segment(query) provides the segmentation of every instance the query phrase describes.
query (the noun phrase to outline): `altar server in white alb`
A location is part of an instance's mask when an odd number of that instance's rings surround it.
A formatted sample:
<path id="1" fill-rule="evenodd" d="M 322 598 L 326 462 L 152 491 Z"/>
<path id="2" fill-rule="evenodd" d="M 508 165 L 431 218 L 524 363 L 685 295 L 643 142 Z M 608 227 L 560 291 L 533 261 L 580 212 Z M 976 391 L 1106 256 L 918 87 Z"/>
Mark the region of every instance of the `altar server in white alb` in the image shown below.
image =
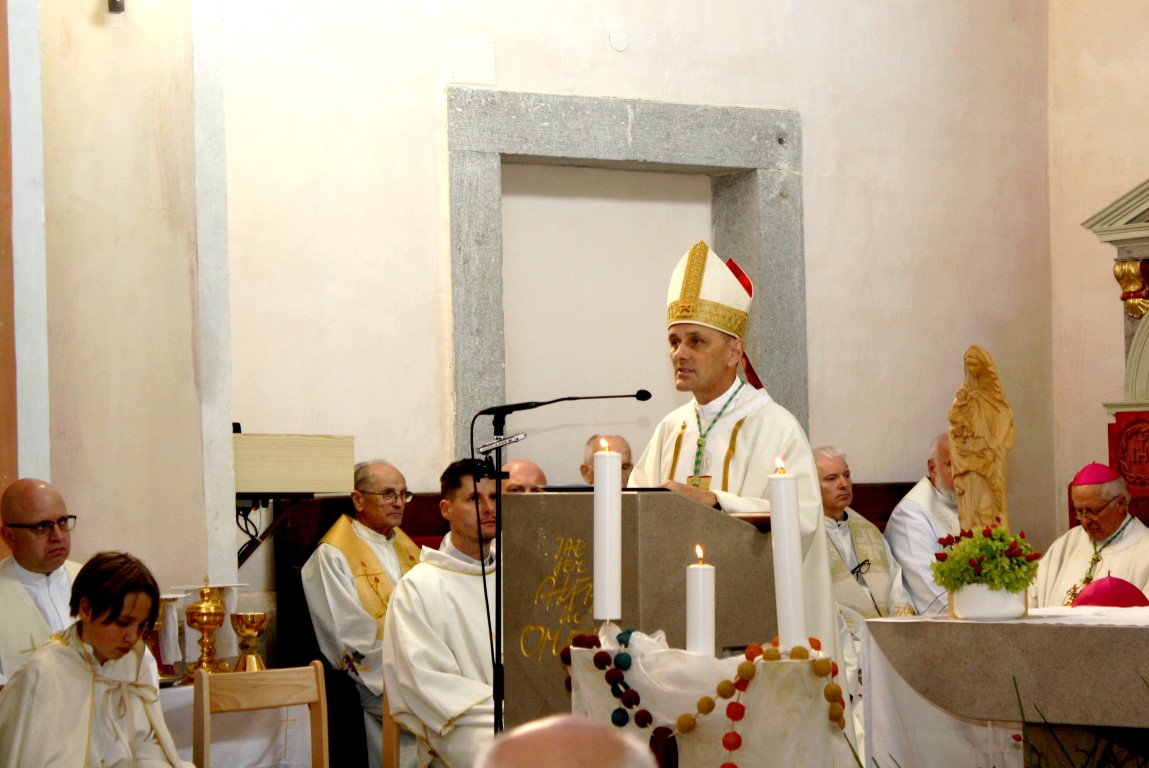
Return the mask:
<path id="1" fill-rule="evenodd" d="M 807 437 L 798 421 L 766 392 L 743 354 L 753 285 L 733 260 L 724 262 L 701 240 L 680 260 L 673 273 L 667 296 L 667 336 L 676 389 L 693 394 L 692 400 L 664 417 L 634 468 L 628 484 L 632 488 L 660 486 L 722 512 L 769 512 L 768 476 L 776 471 L 775 458 L 782 458 L 787 473 L 797 476 L 807 629 L 835 659 L 841 659 L 837 614 L 830 583 L 830 569 L 817 473 Z M 739 362 L 744 364 L 746 383 L 737 376 Z"/>
<path id="2" fill-rule="evenodd" d="M 0 536 L 13 554 L 0 562 L 0 647 L 0 687 L 5 684 L 8 677 L 47 637 L 70 626 L 69 602 L 72 582 L 81 565 L 67 559 L 70 552 L 70 534 L 77 518 L 69 513 L 62 496 L 51 484 L 26 477 L 10 484 L 0 498 Z"/>
<path id="3" fill-rule="evenodd" d="M 15 671 L 0 695 L 0 767 L 51 766 L 86 768 L 191 768 L 191 763 L 182 762 L 166 727 L 158 697 L 158 674 L 155 660 L 142 641 L 143 632 L 153 626 L 159 610 L 159 591 L 153 576 L 139 560 L 125 553 L 101 552 L 88 561 L 76 576 L 70 599 L 70 611 L 79 620 L 64 631 L 54 635 Z"/>
<path id="4" fill-rule="evenodd" d="M 1079 593 L 1093 580 L 1109 576 L 1124 579 L 1149 595 L 1149 529 L 1129 512 L 1130 495 L 1124 479 L 1109 466 L 1092 462 L 1077 473 L 1070 486 L 1070 501 L 1081 525 L 1074 527 L 1055 541 L 1039 562 L 1036 580 L 1030 592 L 1030 607 L 1070 606 Z"/>
<path id="5" fill-rule="evenodd" d="M 442 473 L 440 511 L 451 527 L 439 550 L 423 547 L 421 561 L 399 582 L 392 594 L 383 637 L 384 678 L 392 716 L 419 738 L 419 765 L 464 768 L 474 765 L 478 755 L 494 738 L 492 634 L 496 596 L 494 558 L 491 550 L 495 529 L 495 484 L 481 461 L 463 460 L 452 464 Z"/>
<path id="6" fill-rule="evenodd" d="M 383 755 L 382 713 L 383 678 L 381 645 L 388 602 L 395 583 L 419 561 L 419 547 L 400 529 L 406 504 L 412 499 L 403 474 L 388 462 L 376 459 L 355 465 L 351 498 L 356 517 L 341 516 L 329 529 L 302 569 L 302 583 L 319 647 L 332 666 L 349 674 L 356 684 L 365 715 L 368 766 L 379 766 Z M 409 735 L 401 734 L 403 767 L 413 765 L 415 746 Z"/>
<path id="7" fill-rule="evenodd" d="M 941 551 L 939 539 L 959 533 L 959 521 L 950 455 L 949 434 L 941 433 L 932 441 L 927 462 L 927 473 L 895 507 L 887 523 L 884 534 L 896 559 L 902 567 L 905 584 L 916 614 L 939 614 L 946 611 L 948 606 L 946 591 L 935 582 L 930 565 L 935 561 L 934 554 Z"/>

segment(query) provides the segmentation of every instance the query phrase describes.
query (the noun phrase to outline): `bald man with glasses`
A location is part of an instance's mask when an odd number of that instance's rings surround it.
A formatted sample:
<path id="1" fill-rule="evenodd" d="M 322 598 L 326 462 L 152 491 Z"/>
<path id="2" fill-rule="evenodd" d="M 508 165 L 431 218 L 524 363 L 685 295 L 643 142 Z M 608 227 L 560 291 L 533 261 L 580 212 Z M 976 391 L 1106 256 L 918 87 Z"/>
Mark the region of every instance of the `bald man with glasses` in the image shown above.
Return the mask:
<path id="1" fill-rule="evenodd" d="M 356 517 L 341 516 L 325 535 L 302 569 L 302 582 L 319 648 L 333 668 L 348 673 L 356 684 L 365 715 L 369 766 L 382 764 L 382 699 L 384 684 L 382 670 L 382 642 L 384 622 L 392 590 L 406 572 L 420 561 L 420 548 L 400 529 L 406 504 L 413 499 L 402 473 L 388 461 L 372 460 L 354 466 L 354 489 L 351 495 Z M 415 740 L 405 733 L 402 765 L 414 764 Z"/>
<path id="2" fill-rule="evenodd" d="M 1114 470 L 1103 464 L 1091 463 L 1078 472 L 1070 485 L 1070 502 L 1080 525 L 1072 528 L 1054 542 L 1039 562 L 1037 577 L 1030 594 L 1030 607 L 1070 606 L 1081 591 L 1095 579 L 1111 576 L 1124 579 L 1149 595 L 1149 529 L 1128 511 L 1130 496 L 1125 480 Z"/>
<path id="3" fill-rule="evenodd" d="M 50 635 L 68 627 L 73 621 L 68 608 L 72 582 L 81 565 L 67 559 L 70 553 L 70 534 L 77 517 L 69 514 L 62 496 L 50 483 L 25 477 L 9 485 L 0 497 L 0 536 L 13 554 L 0 562 L 0 658 L 0 686 L 5 685 L 10 674 Z"/>

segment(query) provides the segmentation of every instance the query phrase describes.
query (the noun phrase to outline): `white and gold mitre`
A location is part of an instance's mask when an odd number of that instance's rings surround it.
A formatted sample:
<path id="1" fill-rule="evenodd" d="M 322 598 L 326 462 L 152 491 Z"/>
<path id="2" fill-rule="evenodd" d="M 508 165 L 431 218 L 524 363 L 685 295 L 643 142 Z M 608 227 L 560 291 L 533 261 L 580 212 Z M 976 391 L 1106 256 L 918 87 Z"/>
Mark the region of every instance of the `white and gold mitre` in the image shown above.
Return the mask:
<path id="1" fill-rule="evenodd" d="M 748 277 L 732 261 L 725 263 L 714 253 L 704 241 L 699 241 L 680 260 L 671 277 L 667 298 L 667 324 L 692 323 L 710 327 L 743 339 L 748 323 L 748 313 L 754 288 Z"/>

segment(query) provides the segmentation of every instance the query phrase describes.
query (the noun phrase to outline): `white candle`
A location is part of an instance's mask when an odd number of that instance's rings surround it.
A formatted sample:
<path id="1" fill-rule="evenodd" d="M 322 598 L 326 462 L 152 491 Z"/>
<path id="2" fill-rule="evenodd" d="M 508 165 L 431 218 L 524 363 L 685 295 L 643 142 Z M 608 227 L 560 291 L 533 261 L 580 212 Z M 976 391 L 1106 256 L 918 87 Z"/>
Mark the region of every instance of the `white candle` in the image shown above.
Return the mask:
<path id="1" fill-rule="evenodd" d="M 787 649 L 797 645 L 808 646 L 804 602 L 801 543 L 796 476 L 785 472 L 781 458 L 776 460 L 778 472 L 769 476 L 768 490 L 771 507 L 771 539 L 774 562 L 775 588 L 779 641 L 782 648 Z"/>
<path id="2" fill-rule="evenodd" d="M 594 619 L 599 620 L 621 620 L 621 453 L 609 451 L 609 444 L 602 440 L 603 450 L 596 453 L 594 459 L 594 579 L 593 587 L 594 603 Z"/>
<path id="3" fill-rule="evenodd" d="M 687 627 L 686 651 L 713 657 L 715 653 L 715 567 L 702 562 L 702 548 L 696 545 L 696 553 L 700 561 L 687 567 Z"/>

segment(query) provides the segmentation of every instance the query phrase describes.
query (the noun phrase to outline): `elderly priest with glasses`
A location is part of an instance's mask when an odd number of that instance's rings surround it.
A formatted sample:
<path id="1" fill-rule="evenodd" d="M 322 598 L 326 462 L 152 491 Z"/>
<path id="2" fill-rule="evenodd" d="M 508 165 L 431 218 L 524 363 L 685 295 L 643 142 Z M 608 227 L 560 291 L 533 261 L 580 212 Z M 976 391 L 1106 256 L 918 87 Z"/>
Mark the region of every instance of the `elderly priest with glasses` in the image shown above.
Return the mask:
<path id="1" fill-rule="evenodd" d="M 69 513 L 60 492 L 47 482 L 25 477 L 10 484 L 0 498 L 0 535 L 13 554 L 0 562 L 0 657 L 0 686 L 5 685 L 10 674 L 49 636 L 68 627 L 72 622 L 69 605 L 72 582 L 82 564 L 67 560 L 70 550 L 70 533 L 77 518 Z"/>
<path id="2" fill-rule="evenodd" d="M 400 528 L 406 504 L 413 499 L 402 473 L 387 461 L 373 460 L 355 465 L 352 498 L 356 517 L 341 516 L 322 538 L 318 547 L 302 568 L 301 578 L 319 649 L 335 669 L 347 672 L 356 684 L 365 715 L 369 766 L 379 766 L 383 760 L 382 709 L 383 686 L 382 655 L 383 627 L 393 587 L 419 561 L 420 549 Z M 408 733 L 401 735 L 402 765 L 412 765 L 415 757 L 415 742 Z"/>
<path id="3" fill-rule="evenodd" d="M 1125 481 L 1116 471 L 1103 464 L 1091 463 L 1078 472 L 1070 486 L 1070 503 L 1081 525 L 1074 527 L 1055 541 L 1040 561 L 1036 581 L 1030 593 L 1030 607 L 1070 606 L 1083 589 L 1095 579 L 1111 576 L 1126 580 L 1144 592 L 1149 591 L 1149 529 L 1129 513 L 1130 494 Z"/>

